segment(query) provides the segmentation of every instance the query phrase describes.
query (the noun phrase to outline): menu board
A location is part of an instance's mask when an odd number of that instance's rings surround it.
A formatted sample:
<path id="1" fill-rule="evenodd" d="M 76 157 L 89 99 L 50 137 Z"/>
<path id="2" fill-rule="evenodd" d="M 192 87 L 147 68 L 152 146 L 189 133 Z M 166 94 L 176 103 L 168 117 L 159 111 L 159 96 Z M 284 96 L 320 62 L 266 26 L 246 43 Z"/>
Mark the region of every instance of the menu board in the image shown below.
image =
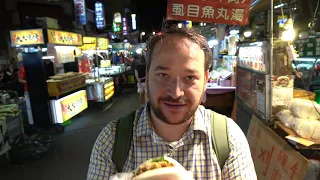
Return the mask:
<path id="1" fill-rule="evenodd" d="M 283 106 L 288 105 L 288 104 L 293 98 L 294 76 L 278 76 L 280 77 L 275 76 L 273 77 L 272 92 L 272 105 L 275 106 Z"/>
<path id="2" fill-rule="evenodd" d="M 266 56 L 265 47 L 261 46 L 249 46 L 245 47 L 240 47 L 239 50 L 239 58 L 238 65 L 247 68 L 252 69 L 256 71 L 265 72 L 266 70 L 265 58 Z"/>

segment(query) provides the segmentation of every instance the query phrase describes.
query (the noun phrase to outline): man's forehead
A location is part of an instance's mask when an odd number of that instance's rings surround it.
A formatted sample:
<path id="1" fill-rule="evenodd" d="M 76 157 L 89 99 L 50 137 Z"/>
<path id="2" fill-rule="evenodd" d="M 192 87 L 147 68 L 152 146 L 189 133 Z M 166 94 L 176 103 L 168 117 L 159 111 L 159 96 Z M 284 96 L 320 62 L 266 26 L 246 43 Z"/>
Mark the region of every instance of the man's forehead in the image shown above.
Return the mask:
<path id="1" fill-rule="evenodd" d="M 195 51 L 203 51 L 197 43 L 193 41 L 188 38 L 178 34 L 171 34 L 165 37 L 164 37 L 158 41 L 155 45 L 153 55 L 160 53 L 161 51 L 173 48 L 176 48 L 185 50 L 190 51 L 190 50 Z"/>

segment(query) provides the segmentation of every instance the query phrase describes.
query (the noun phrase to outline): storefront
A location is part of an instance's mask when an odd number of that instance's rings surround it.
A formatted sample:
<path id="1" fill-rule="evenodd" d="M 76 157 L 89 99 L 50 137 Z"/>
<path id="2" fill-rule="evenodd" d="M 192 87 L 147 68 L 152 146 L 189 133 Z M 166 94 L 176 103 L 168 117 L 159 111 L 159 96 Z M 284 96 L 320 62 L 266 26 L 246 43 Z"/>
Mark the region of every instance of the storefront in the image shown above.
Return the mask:
<path id="1" fill-rule="evenodd" d="M 32 114 L 34 122 L 29 123 L 39 127 L 47 127 L 54 123 L 62 123 L 71 117 L 87 108 L 86 102 L 86 98 L 80 97 L 84 104 L 80 104 L 76 97 L 69 100 L 68 96 L 79 92 L 85 88 L 85 76 L 78 72 L 78 64 L 76 61 L 76 47 L 82 45 L 82 35 L 76 33 L 57 30 L 45 29 L 35 29 L 33 30 L 16 30 L 10 31 L 11 40 L 11 44 L 16 50 L 18 55 L 17 57 L 23 62 L 23 66 L 25 70 L 27 86 L 31 104 Z M 72 115 L 66 116 L 64 114 L 61 122 L 61 110 L 56 104 L 60 102 L 67 102 L 72 103 L 73 107 L 78 111 L 72 110 Z"/>
<path id="2" fill-rule="evenodd" d="M 237 123 L 247 136 L 256 170 L 259 179 L 319 179 L 318 171 L 320 170 L 319 136 L 317 127 L 320 125 L 319 105 L 315 100 L 317 96 L 312 92 L 310 92 L 307 84 L 297 87 L 295 79 L 299 79 L 298 75 L 300 70 L 304 70 L 304 74 L 308 74 L 307 78 L 302 76 L 306 84 L 311 80 L 312 70 L 317 62 L 317 58 L 304 57 L 296 58 L 294 51 L 291 51 L 292 40 L 284 40 L 282 36 L 283 32 L 275 30 L 279 36 L 270 39 L 270 41 L 253 41 L 240 44 L 237 66 L 237 88 L 236 92 L 237 112 Z M 305 52 L 310 48 L 303 48 Z M 272 28 L 269 32 L 273 32 Z M 299 55 L 303 56 L 303 52 Z"/>

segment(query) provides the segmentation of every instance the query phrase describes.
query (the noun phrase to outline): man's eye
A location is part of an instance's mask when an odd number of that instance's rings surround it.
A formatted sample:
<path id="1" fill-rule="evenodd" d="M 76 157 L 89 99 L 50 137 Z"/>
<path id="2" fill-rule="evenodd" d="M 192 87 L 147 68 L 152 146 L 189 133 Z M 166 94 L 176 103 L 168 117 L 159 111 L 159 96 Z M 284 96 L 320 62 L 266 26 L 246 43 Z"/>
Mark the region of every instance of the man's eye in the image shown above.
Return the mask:
<path id="1" fill-rule="evenodd" d="M 193 76 L 188 76 L 187 75 L 186 80 L 191 81 L 195 79 L 195 77 Z"/>
<path id="2" fill-rule="evenodd" d="M 160 73 L 157 75 L 161 78 L 167 78 L 168 76 L 169 75 L 162 73 Z"/>

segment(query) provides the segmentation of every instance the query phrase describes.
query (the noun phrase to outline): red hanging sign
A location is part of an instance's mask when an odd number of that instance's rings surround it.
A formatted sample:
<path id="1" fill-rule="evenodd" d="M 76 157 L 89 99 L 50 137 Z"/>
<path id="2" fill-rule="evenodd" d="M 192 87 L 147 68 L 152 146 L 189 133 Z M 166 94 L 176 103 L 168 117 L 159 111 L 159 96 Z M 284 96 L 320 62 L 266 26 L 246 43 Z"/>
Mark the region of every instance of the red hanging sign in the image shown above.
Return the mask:
<path id="1" fill-rule="evenodd" d="M 196 22 L 202 22 L 223 24 L 240 25 L 244 25 L 248 24 L 248 19 L 249 17 L 251 0 L 168 0 L 167 13 L 167 19 L 174 20 L 181 20 L 183 21 L 188 20 Z"/>

